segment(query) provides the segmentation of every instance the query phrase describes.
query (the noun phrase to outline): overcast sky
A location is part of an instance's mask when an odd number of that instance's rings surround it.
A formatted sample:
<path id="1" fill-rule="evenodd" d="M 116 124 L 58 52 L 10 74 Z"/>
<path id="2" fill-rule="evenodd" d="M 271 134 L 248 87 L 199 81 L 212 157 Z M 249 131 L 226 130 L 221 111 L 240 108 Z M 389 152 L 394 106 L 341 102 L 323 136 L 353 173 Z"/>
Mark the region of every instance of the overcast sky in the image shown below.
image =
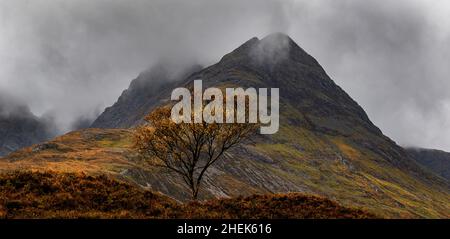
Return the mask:
<path id="1" fill-rule="evenodd" d="M 261 38 L 272 32 L 283 32 L 290 35 L 300 46 L 316 58 L 335 82 L 345 89 L 366 111 L 371 119 L 386 134 L 402 145 L 436 148 L 450 151 L 450 9 L 450 2 L 446 0 L 313 0 L 254 0 L 250 1 L 232 0 L 193 0 L 189 1 L 151 0 L 0 0 L 0 93 L 29 106 L 32 112 L 39 116 L 54 115 L 61 130 L 68 130 L 78 118 L 93 117 L 115 101 L 133 78 L 160 59 L 185 63 L 212 64 L 239 45 L 254 36 Z M 1 97 L 0 105 L 8 101 Z"/>

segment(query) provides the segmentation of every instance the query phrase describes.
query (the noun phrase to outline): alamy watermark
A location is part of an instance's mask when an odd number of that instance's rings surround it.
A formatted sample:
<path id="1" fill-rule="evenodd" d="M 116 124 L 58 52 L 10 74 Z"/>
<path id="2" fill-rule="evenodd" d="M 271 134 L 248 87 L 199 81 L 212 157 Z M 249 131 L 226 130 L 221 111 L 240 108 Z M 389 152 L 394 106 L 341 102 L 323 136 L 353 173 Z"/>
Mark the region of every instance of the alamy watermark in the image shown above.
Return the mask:
<path id="1" fill-rule="evenodd" d="M 222 90 L 214 87 L 208 88 L 203 91 L 202 80 L 194 80 L 193 96 L 191 96 L 191 91 L 186 88 L 177 88 L 172 91 L 171 100 L 180 100 L 172 107 L 171 114 L 171 119 L 176 123 L 200 123 L 204 122 L 209 123 L 261 123 L 260 134 L 275 134 L 279 129 L 279 88 L 270 88 L 270 113 L 268 107 L 268 88 L 259 88 L 258 91 L 254 88 L 226 88 L 224 97 Z"/>

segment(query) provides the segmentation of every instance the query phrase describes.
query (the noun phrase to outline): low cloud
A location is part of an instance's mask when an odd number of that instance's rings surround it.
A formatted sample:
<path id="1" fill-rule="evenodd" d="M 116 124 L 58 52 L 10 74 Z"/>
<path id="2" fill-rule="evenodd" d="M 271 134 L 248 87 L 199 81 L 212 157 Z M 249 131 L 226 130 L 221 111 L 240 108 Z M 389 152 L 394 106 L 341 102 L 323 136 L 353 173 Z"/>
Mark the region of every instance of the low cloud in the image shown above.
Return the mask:
<path id="1" fill-rule="evenodd" d="M 272 33 L 264 38 L 252 49 L 250 53 L 253 59 L 261 63 L 276 64 L 288 58 L 290 50 L 290 39 L 283 34 L 277 33 Z"/>
<path id="2" fill-rule="evenodd" d="M 27 104 L 19 99 L 13 96 L 6 92 L 0 92 L 0 122 L 4 121 L 23 122 L 33 122 L 33 125 L 36 125 L 37 129 L 35 130 L 40 133 L 42 138 L 50 138 L 58 134 L 59 131 L 55 123 L 55 119 L 51 114 L 46 114 L 40 117 L 35 116 L 30 110 Z M 14 127 L 10 130 L 16 130 Z M 6 129 L 7 132 L 10 129 Z"/>
<path id="3" fill-rule="evenodd" d="M 224 55 L 252 37 L 261 38 L 272 32 L 286 32 L 304 49 L 318 60 L 333 79 L 364 107 L 373 121 L 389 136 L 401 144 L 437 148 L 450 150 L 450 81 L 448 81 L 450 56 L 450 4 L 445 1 L 405 0 L 394 1 L 324 0 L 311 1 L 301 0 L 274 0 L 226 1 L 204 0 L 192 1 L 172 0 L 129 0 L 40 0 L 32 1 L 0 1 L 0 90 L 28 106 L 33 113 L 39 116 L 51 115 L 61 133 L 84 124 L 101 110 L 112 104 L 133 79 L 141 72 L 163 59 L 181 65 L 196 63 L 208 65 L 216 62 Z"/>
<path id="4" fill-rule="evenodd" d="M 21 117 L 33 117 L 33 116 L 26 102 L 24 102 L 17 98 L 11 95 L 6 92 L 1 92 L 0 90 L 0 118 Z"/>

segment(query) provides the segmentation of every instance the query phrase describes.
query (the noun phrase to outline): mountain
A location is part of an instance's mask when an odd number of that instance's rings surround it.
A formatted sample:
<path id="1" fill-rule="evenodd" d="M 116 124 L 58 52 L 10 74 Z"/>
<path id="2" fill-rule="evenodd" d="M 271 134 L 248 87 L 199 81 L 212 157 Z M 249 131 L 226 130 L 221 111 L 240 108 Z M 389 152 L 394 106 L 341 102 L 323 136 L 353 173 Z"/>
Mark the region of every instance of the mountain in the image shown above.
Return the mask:
<path id="1" fill-rule="evenodd" d="M 7 110 L 0 105 L 0 157 L 23 147 L 24 147 L 50 139 L 52 135 L 47 124 L 37 117 L 25 106 L 19 106 L 14 108 L 15 111 Z"/>
<path id="2" fill-rule="evenodd" d="M 201 66 L 195 65 L 189 67 L 185 67 L 180 70 L 169 64 L 161 63 L 142 73 L 135 79 L 131 83 L 128 89 L 124 91 L 117 101 L 113 106 L 106 108 L 104 112 L 92 123 L 91 128 L 124 128 L 133 126 L 140 123 L 144 116 L 150 112 L 153 108 L 159 104 L 162 104 L 161 92 L 168 94 L 170 94 L 171 89 L 175 86 L 177 81 L 185 78 L 192 73 L 201 69 Z"/>
<path id="3" fill-rule="evenodd" d="M 406 150 L 417 163 L 430 170 L 440 176 L 450 181 L 450 153 L 444 151 L 431 149 L 413 148 L 407 148 Z"/>
<path id="4" fill-rule="evenodd" d="M 200 195 L 203 199 L 267 193 L 299 192 L 324 196 L 345 206 L 364 208 L 377 215 L 388 217 L 441 218 L 450 218 L 450 187 L 448 182 L 423 168 L 402 148 L 383 134 L 370 120 L 365 112 L 353 99 L 331 80 L 319 63 L 287 36 L 282 34 L 273 34 L 261 39 L 253 38 L 226 55 L 217 63 L 208 67 L 192 71 L 168 82 L 156 73 L 149 72 L 135 80 L 114 105 L 105 110 L 89 129 L 72 132 L 45 143 L 20 150 L 0 161 L 0 169 L 30 168 L 37 170 L 50 169 L 63 172 L 83 171 L 92 174 L 107 174 L 165 194 L 182 201 L 190 198 L 181 179 L 159 169 L 143 165 L 138 156 L 131 148 L 133 127 L 141 122 L 142 117 L 157 106 L 168 103 L 172 89 L 176 87 L 191 87 L 194 80 L 202 78 L 204 87 L 228 87 L 232 86 L 280 88 L 280 131 L 273 135 L 261 135 L 249 143 L 231 151 L 208 172 Z"/>

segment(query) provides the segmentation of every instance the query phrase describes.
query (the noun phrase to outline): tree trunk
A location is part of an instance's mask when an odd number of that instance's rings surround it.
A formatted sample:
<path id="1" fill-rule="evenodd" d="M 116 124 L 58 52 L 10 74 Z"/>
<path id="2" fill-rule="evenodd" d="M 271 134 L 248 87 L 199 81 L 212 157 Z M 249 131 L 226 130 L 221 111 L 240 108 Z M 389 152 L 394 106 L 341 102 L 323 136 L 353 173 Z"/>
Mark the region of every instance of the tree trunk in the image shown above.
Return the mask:
<path id="1" fill-rule="evenodd" d="M 198 194 L 197 192 L 194 192 L 192 200 L 193 199 L 195 202 L 197 200 Z"/>
<path id="2" fill-rule="evenodd" d="M 196 201 L 198 197 L 198 191 L 199 191 L 197 186 L 197 188 L 193 187 L 192 189 L 191 187 L 192 193 L 192 200 Z"/>

